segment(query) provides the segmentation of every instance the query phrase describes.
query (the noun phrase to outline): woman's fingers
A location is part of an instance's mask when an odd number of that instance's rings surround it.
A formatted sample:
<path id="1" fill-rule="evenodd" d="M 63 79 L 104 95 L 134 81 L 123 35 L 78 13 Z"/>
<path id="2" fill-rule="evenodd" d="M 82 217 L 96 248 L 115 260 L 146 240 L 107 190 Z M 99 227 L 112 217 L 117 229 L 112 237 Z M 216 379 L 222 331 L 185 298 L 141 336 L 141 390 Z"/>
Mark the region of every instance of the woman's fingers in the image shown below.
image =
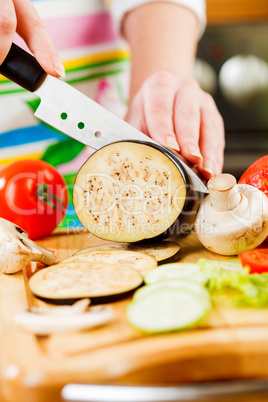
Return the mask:
<path id="1" fill-rule="evenodd" d="M 17 18 L 17 32 L 24 40 L 27 45 L 46 72 L 54 76 L 59 76 L 63 77 L 65 73 L 64 67 L 58 54 L 54 46 L 51 38 L 47 30 L 30 0 L 13 0 Z"/>
<path id="2" fill-rule="evenodd" d="M 201 106 L 201 114 L 200 137 L 200 146 L 203 157 L 203 161 L 199 168 L 204 177 L 209 178 L 214 174 L 218 174 L 221 173 L 223 165 L 224 147 L 225 143 L 224 136 L 224 125 L 223 120 L 218 110 L 212 97 L 208 94 L 203 92 L 203 96 Z"/>
<path id="3" fill-rule="evenodd" d="M 164 72 L 159 72 L 149 77 L 134 98 L 128 112 L 127 121 L 134 126 L 161 144 L 177 150 L 192 164 L 196 165 L 205 178 L 209 178 L 213 175 L 221 172 L 223 164 L 224 140 L 224 129 L 223 120 L 217 109 L 216 105 L 213 99 L 209 94 L 205 93 L 193 79 L 186 79 L 182 81 L 170 73 Z"/>
<path id="4" fill-rule="evenodd" d="M 181 149 L 181 153 L 188 161 L 197 166 L 205 178 L 209 178 L 215 174 L 221 173 L 223 165 L 224 137 L 224 126 L 222 118 L 211 95 L 203 91 L 194 80 L 191 79 L 184 82 L 177 94 L 176 98 L 174 111 L 175 131 Z"/>
<path id="5" fill-rule="evenodd" d="M 0 65 L 4 61 L 10 49 L 16 29 L 16 15 L 14 7 L 12 0 L 0 0 Z"/>
<path id="6" fill-rule="evenodd" d="M 188 79 L 181 87 L 179 91 L 177 92 L 174 109 L 174 120 L 176 136 L 181 149 L 181 154 L 194 165 L 199 165 L 202 161 L 202 157 L 199 146 L 200 126 L 200 122 L 201 118 L 200 113 L 200 89 L 197 83 L 191 79 Z"/>
<path id="7" fill-rule="evenodd" d="M 173 109 L 175 96 L 178 86 L 178 81 L 176 77 L 169 73 L 164 71 L 160 71 L 150 76 L 142 87 L 144 110 L 144 116 L 147 130 L 151 138 L 163 145 L 179 151 L 179 145 L 176 139 L 173 123 Z"/>

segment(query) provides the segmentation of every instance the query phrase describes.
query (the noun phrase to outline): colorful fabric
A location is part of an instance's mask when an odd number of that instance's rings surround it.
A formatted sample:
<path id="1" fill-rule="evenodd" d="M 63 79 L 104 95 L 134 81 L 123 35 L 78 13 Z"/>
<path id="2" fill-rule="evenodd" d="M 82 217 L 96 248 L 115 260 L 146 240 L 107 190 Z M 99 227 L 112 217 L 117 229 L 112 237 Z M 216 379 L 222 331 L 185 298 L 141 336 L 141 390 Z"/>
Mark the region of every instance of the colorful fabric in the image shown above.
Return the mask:
<path id="1" fill-rule="evenodd" d="M 63 61 L 66 71 L 66 81 L 113 113 L 123 118 L 126 112 L 129 76 L 129 51 L 127 45 L 115 30 L 110 14 L 102 1 L 98 0 L 33 0 L 33 3 L 51 35 L 55 45 Z M 18 159 L 42 159 L 54 166 L 64 177 L 70 190 L 70 203 L 65 220 L 61 223 L 60 227 L 69 228 L 80 226 L 73 209 L 71 192 L 74 179 L 78 170 L 92 152 L 90 148 L 59 132 L 35 118 L 33 114 L 37 106 L 37 98 L 0 75 L 0 168 Z M 21 38 L 16 37 L 15 42 L 22 47 L 27 49 Z"/>

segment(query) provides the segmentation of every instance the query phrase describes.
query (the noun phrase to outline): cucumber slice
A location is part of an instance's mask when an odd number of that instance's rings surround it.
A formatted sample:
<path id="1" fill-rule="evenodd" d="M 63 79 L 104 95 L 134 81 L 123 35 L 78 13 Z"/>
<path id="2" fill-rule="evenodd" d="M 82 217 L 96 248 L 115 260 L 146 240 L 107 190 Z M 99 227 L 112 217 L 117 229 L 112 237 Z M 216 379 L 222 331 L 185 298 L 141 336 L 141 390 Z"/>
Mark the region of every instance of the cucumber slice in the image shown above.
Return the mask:
<path id="1" fill-rule="evenodd" d="M 177 279 L 187 279 L 204 284 L 208 279 L 208 275 L 202 272 L 201 268 L 198 264 L 190 263 L 175 263 L 171 264 L 165 264 L 153 271 L 149 272 L 146 276 L 144 280 L 146 284 L 150 285 L 161 281 Z"/>
<path id="2" fill-rule="evenodd" d="M 125 265 L 133 268 L 140 272 L 144 276 L 151 270 L 157 266 L 157 261 L 152 257 L 146 254 L 132 251 L 106 250 L 100 251 L 89 251 L 83 254 L 75 255 L 61 262 L 65 264 L 71 262 L 87 262 L 91 263 L 96 262 L 100 262 L 110 264 Z"/>
<path id="3" fill-rule="evenodd" d="M 130 324 L 141 331 L 147 333 L 157 333 L 174 331 L 194 327 L 198 325 L 208 311 L 209 309 L 207 299 L 200 296 L 188 290 L 181 289 L 162 288 L 151 293 L 137 301 L 132 302 L 127 309 L 127 318 Z"/>
<path id="4" fill-rule="evenodd" d="M 157 291 L 162 288 L 169 289 L 173 289 L 182 290 L 180 289 L 188 290 L 196 294 L 205 299 L 210 300 L 210 294 L 203 285 L 197 282 L 194 282 L 187 279 L 177 279 L 173 280 L 166 280 L 150 285 L 144 286 L 138 289 L 135 293 L 133 297 L 133 301 L 137 301 L 142 299 L 142 298 L 147 296 L 153 292 Z"/>
<path id="5" fill-rule="evenodd" d="M 175 156 L 169 158 L 170 151 L 158 148 L 148 143 L 120 141 L 103 147 L 92 154 L 79 171 L 76 177 L 73 193 L 73 203 L 78 218 L 87 230 L 96 236 L 106 240 L 121 242 L 134 242 L 157 237 L 164 234 L 178 218 L 186 204 L 186 196 L 189 191 L 187 183 L 188 178 L 179 162 L 175 163 Z M 187 232 L 192 228 L 192 225 L 187 225 Z M 187 208 L 187 217 L 189 218 L 189 212 Z M 195 213 L 190 216 L 194 217 Z"/>
<path id="6" fill-rule="evenodd" d="M 84 253 L 92 251 L 111 250 L 123 250 L 141 252 L 147 254 L 152 257 L 160 264 L 169 263 L 178 261 L 180 254 L 181 249 L 179 244 L 175 242 L 167 241 L 163 241 L 155 243 L 150 244 L 116 243 L 110 243 L 97 246 L 90 247 L 77 251 L 74 255 L 84 254 Z"/>
<path id="7" fill-rule="evenodd" d="M 130 291 L 142 285 L 143 279 L 138 271 L 130 267 L 120 265 L 99 263 L 74 262 L 64 263 L 48 267 L 41 270 L 32 276 L 29 281 L 29 287 L 32 293 L 37 297 L 45 301 L 56 304 L 71 304 L 77 300 L 84 298 L 91 298 L 91 304 L 111 302 L 128 295 Z"/>

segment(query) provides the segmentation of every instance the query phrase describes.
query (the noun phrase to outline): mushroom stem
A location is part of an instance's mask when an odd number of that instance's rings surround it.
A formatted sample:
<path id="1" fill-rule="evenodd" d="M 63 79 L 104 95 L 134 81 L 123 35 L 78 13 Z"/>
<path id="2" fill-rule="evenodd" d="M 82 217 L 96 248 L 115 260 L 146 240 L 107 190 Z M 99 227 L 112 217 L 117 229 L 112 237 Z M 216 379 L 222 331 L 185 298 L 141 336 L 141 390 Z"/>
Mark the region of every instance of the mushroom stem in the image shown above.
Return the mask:
<path id="1" fill-rule="evenodd" d="M 50 265 L 54 263 L 56 259 L 56 258 L 53 251 L 49 250 L 38 244 L 37 244 L 29 239 L 27 239 L 28 246 L 31 246 L 32 248 L 32 254 L 31 261 L 39 262 L 45 265 Z"/>
<path id="2" fill-rule="evenodd" d="M 50 265 L 54 263 L 56 259 L 56 257 L 53 252 L 37 244 L 28 238 L 28 234 L 20 227 L 0 217 L 0 270 L 4 273 L 9 274 L 17 272 L 24 268 L 30 261 L 40 262 L 46 265 Z"/>
<path id="3" fill-rule="evenodd" d="M 208 188 L 210 192 L 212 206 L 218 211 L 229 211 L 235 208 L 241 203 L 242 199 L 242 195 L 239 191 L 238 187 L 236 185 L 236 181 L 235 177 L 229 174 L 223 174 L 212 177 L 208 183 Z"/>

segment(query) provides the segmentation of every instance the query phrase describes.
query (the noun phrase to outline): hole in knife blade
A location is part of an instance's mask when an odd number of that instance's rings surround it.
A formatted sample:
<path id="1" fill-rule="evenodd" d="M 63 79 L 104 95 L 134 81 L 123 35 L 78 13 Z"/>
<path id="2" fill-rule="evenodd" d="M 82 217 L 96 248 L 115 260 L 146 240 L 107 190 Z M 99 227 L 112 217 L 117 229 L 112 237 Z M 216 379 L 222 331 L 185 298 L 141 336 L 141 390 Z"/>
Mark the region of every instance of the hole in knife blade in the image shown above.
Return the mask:
<path id="1" fill-rule="evenodd" d="M 100 131 L 96 131 L 95 133 L 95 137 L 98 138 L 99 138 L 103 135 L 102 134 Z"/>
<path id="2" fill-rule="evenodd" d="M 61 118 L 62 120 L 66 120 L 68 116 L 67 113 L 63 112 L 62 114 L 61 112 Z"/>
<path id="3" fill-rule="evenodd" d="M 86 126 L 85 125 L 83 122 L 79 122 L 78 124 L 78 128 L 81 129 L 82 129 Z"/>

